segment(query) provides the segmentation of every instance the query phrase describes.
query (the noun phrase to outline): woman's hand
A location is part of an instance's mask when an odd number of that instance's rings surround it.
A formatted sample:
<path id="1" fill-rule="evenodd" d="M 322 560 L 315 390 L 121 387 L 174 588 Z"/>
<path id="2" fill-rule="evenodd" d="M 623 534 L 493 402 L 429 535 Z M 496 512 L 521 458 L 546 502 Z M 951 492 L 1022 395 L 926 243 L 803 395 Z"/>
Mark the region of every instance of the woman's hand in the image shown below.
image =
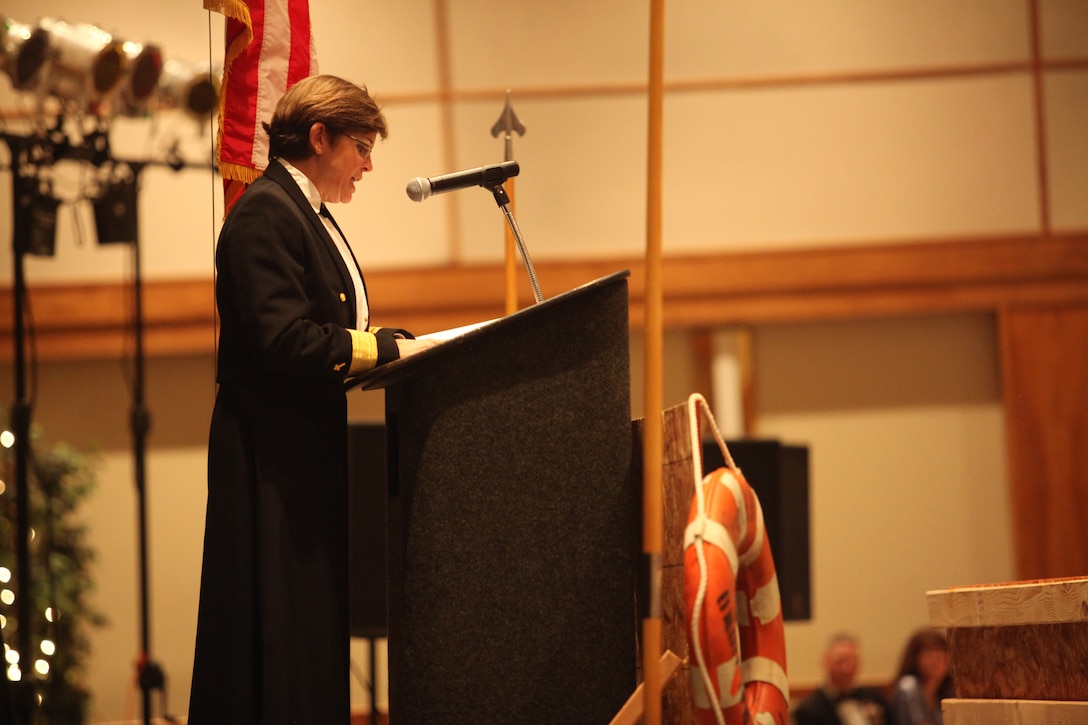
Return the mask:
<path id="1" fill-rule="evenodd" d="M 423 340 L 402 338 L 398 338 L 396 341 L 398 348 L 400 358 L 408 357 L 433 347 L 438 343 L 434 340 L 423 339 Z"/>

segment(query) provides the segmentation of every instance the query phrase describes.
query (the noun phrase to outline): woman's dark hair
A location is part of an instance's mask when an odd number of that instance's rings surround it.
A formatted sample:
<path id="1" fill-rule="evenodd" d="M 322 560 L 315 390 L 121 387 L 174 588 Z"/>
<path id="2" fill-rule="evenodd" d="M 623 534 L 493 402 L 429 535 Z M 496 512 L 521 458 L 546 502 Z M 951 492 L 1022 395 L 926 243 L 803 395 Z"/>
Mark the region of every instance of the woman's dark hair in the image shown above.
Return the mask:
<path id="1" fill-rule="evenodd" d="M 270 139 L 269 158 L 302 159 L 311 156 L 313 152 L 309 143 L 309 132 L 314 123 L 323 122 L 334 139 L 345 132 L 375 133 L 383 139 L 387 136 L 386 121 L 380 108 L 366 89 L 336 76 L 320 75 L 300 80 L 283 95 L 277 104 L 271 122 L 262 124 Z"/>
<path id="2" fill-rule="evenodd" d="M 925 650 L 932 649 L 939 649 L 947 653 L 949 649 L 948 642 L 943 633 L 936 629 L 927 628 L 916 631 L 909 639 L 903 653 L 896 679 L 909 675 L 921 680 L 918 662 L 920 654 Z M 941 683 L 938 691 L 942 697 L 952 696 L 954 691 L 951 670 L 949 672 Z"/>

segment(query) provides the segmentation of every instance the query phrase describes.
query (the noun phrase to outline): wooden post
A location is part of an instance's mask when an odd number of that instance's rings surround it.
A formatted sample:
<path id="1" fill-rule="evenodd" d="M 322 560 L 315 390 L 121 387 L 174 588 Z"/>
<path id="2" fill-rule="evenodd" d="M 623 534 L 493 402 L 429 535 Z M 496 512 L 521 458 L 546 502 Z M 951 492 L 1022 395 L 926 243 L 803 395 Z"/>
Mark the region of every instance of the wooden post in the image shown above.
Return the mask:
<path id="1" fill-rule="evenodd" d="M 644 681 L 644 722 L 648 725 L 660 725 L 662 679 L 657 664 L 661 654 L 660 558 L 662 550 L 662 501 L 661 486 L 662 434 L 663 334 L 661 273 L 662 137 L 663 121 L 664 0 L 651 0 L 650 43 L 647 196 L 645 363 L 645 415 L 646 423 L 643 458 L 644 483 L 643 496 L 643 544 L 650 591 L 642 628 L 642 654 Z"/>

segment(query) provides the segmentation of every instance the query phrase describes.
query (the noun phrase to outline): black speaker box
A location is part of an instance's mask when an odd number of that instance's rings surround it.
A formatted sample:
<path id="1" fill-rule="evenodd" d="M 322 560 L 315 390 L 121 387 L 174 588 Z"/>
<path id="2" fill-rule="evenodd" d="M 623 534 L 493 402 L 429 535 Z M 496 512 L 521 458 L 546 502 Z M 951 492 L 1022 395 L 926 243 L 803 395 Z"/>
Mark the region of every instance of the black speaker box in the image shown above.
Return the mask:
<path id="1" fill-rule="evenodd" d="M 763 510 L 778 576 L 785 621 L 811 620 L 810 530 L 809 517 L 809 459 L 807 447 L 783 444 L 773 440 L 745 439 L 727 441 L 730 452 L 759 498 Z M 384 423 L 359 423 L 349 426 L 350 524 L 350 624 L 352 637 L 384 638 L 388 632 L 386 571 L 387 551 L 386 436 Z M 724 458 L 715 441 L 703 446 L 704 472 L 724 466 Z"/>
<path id="2" fill-rule="evenodd" d="M 759 439 L 725 441 L 734 461 L 759 498 L 763 512 L 779 583 L 784 620 L 802 621 L 811 619 L 811 587 L 809 541 L 809 456 L 807 447 L 783 444 L 775 440 Z M 725 466 L 724 457 L 716 441 L 703 443 L 704 474 Z"/>

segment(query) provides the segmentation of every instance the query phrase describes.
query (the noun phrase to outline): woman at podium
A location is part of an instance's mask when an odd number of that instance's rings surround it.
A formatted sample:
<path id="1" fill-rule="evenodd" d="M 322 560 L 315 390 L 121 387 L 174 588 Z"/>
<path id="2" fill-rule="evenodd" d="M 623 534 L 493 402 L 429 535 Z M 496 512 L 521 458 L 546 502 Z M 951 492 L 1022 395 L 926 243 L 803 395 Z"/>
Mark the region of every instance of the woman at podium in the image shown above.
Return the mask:
<path id="1" fill-rule="evenodd" d="M 217 394 L 210 427 L 206 526 L 189 723 L 348 723 L 350 710 L 349 685 L 347 425 L 346 379 L 434 344 L 415 340 L 405 331 L 373 325 L 363 276 L 349 244 L 325 205 L 350 202 L 363 175 L 372 170 L 373 145 L 387 134 L 385 117 L 366 89 L 334 76 L 315 76 L 300 81 L 283 95 L 264 130 L 269 136 L 269 167 L 240 197 L 225 219 L 216 248 L 216 299 L 221 322 L 217 358 Z"/>

